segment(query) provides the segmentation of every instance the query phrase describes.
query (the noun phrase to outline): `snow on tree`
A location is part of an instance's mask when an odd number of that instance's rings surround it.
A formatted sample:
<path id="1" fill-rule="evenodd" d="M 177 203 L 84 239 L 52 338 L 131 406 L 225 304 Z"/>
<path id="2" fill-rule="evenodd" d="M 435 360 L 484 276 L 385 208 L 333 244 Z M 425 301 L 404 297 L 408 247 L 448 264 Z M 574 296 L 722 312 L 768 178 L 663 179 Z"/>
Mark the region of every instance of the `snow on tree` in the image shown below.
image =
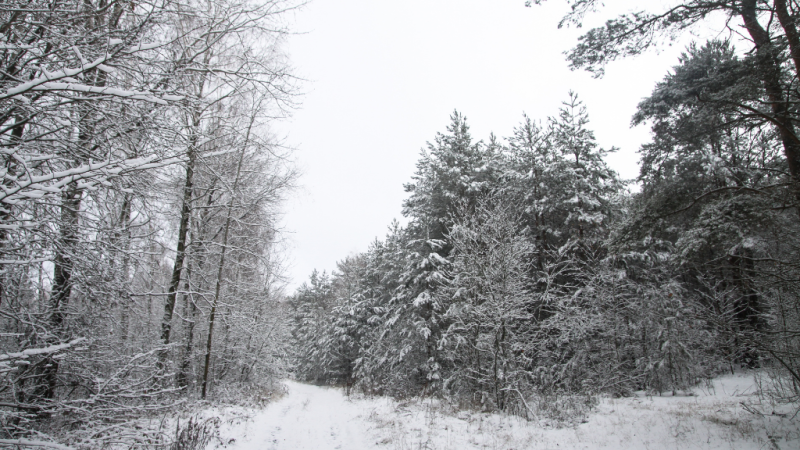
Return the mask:
<path id="1" fill-rule="evenodd" d="M 490 194 L 478 200 L 473 211 L 464 204 L 448 237 L 453 245 L 452 265 L 447 270 L 447 283 L 436 293 L 448 307 L 449 326 L 443 334 L 439 345 L 448 352 L 449 370 L 443 388 L 466 398 L 471 397 L 481 406 L 501 410 L 524 411 L 525 397 L 530 390 L 523 354 L 529 345 L 534 317 L 529 306 L 530 293 L 528 273 L 533 247 L 522 232 L 522 222 L 513 206 L 497 201 L 501 198 Z"/>
<path id="2" fill-rule="evenodd" d="M 113 442 L 128 446 L 169 442 L 172 437 L 153 429 L 146 416 L 167 411 L 191 393 L 188 376 L 175 387 L 172 359 L 166 362 L 159 338 L 163 322 L 155 307 L 169 290 L 169 270 L 176 257 L 163 249 L 175 246 L 170 195 L 177 165 L 193 160 L 185 142 L 203 148 L 203 171 L 230 174 L 230 151 L 241 150 L 244 188 L 220 187 L 212 197 L 212 209 L 231 211 L 228 263 L 218 257 L 219 238 L 198 233 L 208 245 L 186 253 L 208 261 L 187 261 L 196 278 L 179 279 L 188 323 L 207 311 L 203 289 L 191 291 L 213 266 L 238 283 L 239 291 L 221 289 L 224 360 L 213 374 L 213 379 L 251 380 L 280 367 L 262 352 L 280 353 L 269 333 L 284 310 L 278 306 L 275 211 L 294 177 L 279 148 L 271 143 L 265 121 L 284 108 L 291 91 L 278 43 L 283 30 L 275 20 L 289 5 L 277 1 L 256 5 L 245 2 L 220 2 L 204 5 L 233 20 L 209 21 L 208 12 L 190 3 L 68 2 L 13 2 L 0 8 L 0 62 L 6 75 L 0 82 L 0 143 L 4 149 L 3 189 L 0 193 L 0 339 L 5 356 L 21 354 L 0 376 L 2 437 L 55 440 L 80 448 L 99 448 Z M 200 106 L 218 103 L 229 99 L 223 109 L 230 121 L 218 127 L 217 141 L 185 139 L 193 133 L 183 120 Z M 185 82 L 191 75 L 223 68 L 204 58 L 211 50 L 224 52 L 229 70 L 218 70 L 211 102 L 198 101 Z M 263 89 L 276 88 L 260 106 L 253 101 L 262 98 L 232 82 L 246 78 Z M 249 138 L 245 139 L 247 121 L 231 126 L 233 120 L 244 116 L 257 118 Z M 194 346 L 188 336 L 199 330 L 187 326 L 183 349 Z M 190 188 L 190 200 L 201 203 L 208 197 L 196 198 Z M 248 210 L 246 215 L 234 214 L 238 208 Z"/>

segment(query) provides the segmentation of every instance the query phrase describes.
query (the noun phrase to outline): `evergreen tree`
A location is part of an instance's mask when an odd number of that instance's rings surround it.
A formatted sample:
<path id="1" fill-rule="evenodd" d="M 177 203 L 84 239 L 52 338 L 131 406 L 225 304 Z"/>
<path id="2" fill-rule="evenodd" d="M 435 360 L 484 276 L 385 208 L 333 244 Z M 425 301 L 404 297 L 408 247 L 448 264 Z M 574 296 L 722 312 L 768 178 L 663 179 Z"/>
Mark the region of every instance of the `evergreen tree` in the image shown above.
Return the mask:
<path id="1" fill-rule="evenodd" d="M 554 146 L 559 153 L 550 170 L 558 173 L 559 186 L 548 186 L 557 208 L 565 213 L 564 221 L 560 228 L 566 235 L 567 239 L 575 239 L 596 244 L 603 238 L 612 214 L 614 199 L 621 192 L 622 185 L 616 173 L 608 167 L 604 159 L 605 155 L 617 149 L 605 150 L 598 147 L 593 132 L 585 127 L 589 123 L 588 114 L 585 107 L 574 92 L 570 92 L 568 101 L 564 102 L 557 118 L 551 118 L 551 134 Z"/>
<path id="2" fill-rule="evenodd" d="M 464 204 L 449 237 L 453 245 L 453 262 L 447 273 L 447 283 L 437 294 L 448 307 L 447 316 L 449 324 L 441 339 L 440 346 L 448 352 L 449 368 L 443 388 L 462 397 L 476 399 L 482 406 L 500 410 L 521 411 L 519 395 L 530 390 L 525 370 L 525 358 L 520 357 L 530 344 L 533 318 L 529 305 L 528 277 L 532 246 L 521 231 L 522 223 L 514 205 L 501 203 L 492 195 L 479 199 L 473 211 Z"/>
<path id="3" fill-rule="evenodd" d="M 405 189 L 410 195 L 403 205 L 403 215 L 412 218 L 411 228 L 423 239 L 443 240 L 449 231 L 457 203 L 464 199 L 474 202 L 480 194 L 488 191 L 494 181 L 493 148 L 480 142 L 473 142 L 466 119 L 456 111 L 450 116 L 451 122 L 447 128 L 447 133 L 437 133 L 434 143 L 429 143 L 427 151 L 423 151 L 411 183 L 405 184 Z M 442 254 L 446 256 L 447 246 Z"/>
<path id="4" fill-rule="evenodd" d="M 294 325 L 292 335 L 295 345 L 295 369 L 297 374 L 301 379 L 314 382 L 331 382 L 332 342 L 333 335 L 332 318 L 332 310 L 335 306 L 330 277 L 325 272 L 320 273 L 315 270 L 311 275 L 309 282 L 302 285 L 290 300 L 293 308 L 293 319 Z"/>
<path id="5" fill-rule="evenodd" d="M 759 80 L 752 73 L 752 64 L 738 57 L 733 47 L 727 41 L 712 41 L 700 46 L 689 46 L 672 73 L 656 86 L 651 97 L 640 103 L 634 122 L 652 121 L 653 142 L 642 147 L 641 193 L 637 196 L 629 217 L 623 222 L 615 239 L 625 249 L 653 248 L 657 245 L 670 250 L 689 286 L 699 294 L 694 299 L 706 308 L 705 320 L 719 331 L 720 346 L 732 361 L 756 364 L 752 338 L 742 338 L 763 328 L 766 309 L 765 300 L 758 287 L 766 274 L 756 268 L 756 256 L 771 254 L 779 260 L 789 257 L 795 247 L 790 239 L 784 239 L 782 248 L 775 247 L 774 234 L 795 228 L 793 217 L 785 212 L 786 198 L 791 198 L 790 181 L 782 171 L 783 160 L 775 133 L 757 120 L 742 117 L 736 105 L 757 104 L 760 100 Z"/>

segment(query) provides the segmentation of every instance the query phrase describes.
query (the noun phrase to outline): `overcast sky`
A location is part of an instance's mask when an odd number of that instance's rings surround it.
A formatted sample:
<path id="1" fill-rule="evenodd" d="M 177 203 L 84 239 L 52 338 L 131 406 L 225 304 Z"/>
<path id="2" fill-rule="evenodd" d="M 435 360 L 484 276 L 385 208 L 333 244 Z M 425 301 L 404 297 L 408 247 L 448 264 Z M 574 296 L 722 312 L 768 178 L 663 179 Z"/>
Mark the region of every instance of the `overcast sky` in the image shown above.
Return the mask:
<path id="1" fill-rule="evenodd" d="M 649 138 L 647 127 L 629 128 L 636 106 L 676 62 L 683 45 L 664 46 L 661 51 L 610 64 L 603 79 L 594 79 L 586 71 L 571 72 L 562 54 L 576 43 L 581 30 L 556 28 L 566 8 L 564 0 L 551 0 L 543 6 L 524 8 L 524 0 L 314 0 L 294 14 L 294 35 L 286 46 L 297 76 L 304 77 L 302 107 L 280 128 L 293 148 L 302 175 L 298 192 L 287 205 L 284 225 L 287 232 L 289 292 L 306 280 L 313 269 L 332 271 L 336 262 L 350 254 L 365 251 L 375 238 L 382 239 L 393 218 L 402 221 L 403 184 L 410 181 L 421 149 L 440 132 L 444 132 L 454 108 L 466 116 L 474 138 L 487 140 L 490 131 L 501 137 L 509 136 L 524 112 L 536 120 L 555 115 L 571 89 L 585 102 L 596 137 L 602 148 L 621 148 L 607 160 L 624 178 L 634 178 L 638 174 L 636 149 Z M 614 9 L 608 7 L 585 22 L 584 30 L 642 2 L 617 0 Z"/>

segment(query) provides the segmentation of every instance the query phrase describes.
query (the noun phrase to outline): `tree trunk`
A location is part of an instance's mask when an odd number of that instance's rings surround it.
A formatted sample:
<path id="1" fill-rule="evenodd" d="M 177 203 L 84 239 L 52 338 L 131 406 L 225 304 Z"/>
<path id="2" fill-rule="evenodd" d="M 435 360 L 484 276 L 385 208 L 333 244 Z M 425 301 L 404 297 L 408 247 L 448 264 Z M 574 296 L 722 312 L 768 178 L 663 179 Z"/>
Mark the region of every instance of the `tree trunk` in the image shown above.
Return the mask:
<path id="1" fill-rule="evenodd" d="M 185 309 L 184 315 L 187 317 L 186 322 L 186 337 L 183 356 L 179 371 L 176 378 L 177 387 L 184 388 L 189 385 L 189 375 L 192 359 L 192 350 L 194 333 L 194 329 L 196 322 L 196 318 L 197 308 L 194 300 L 190 299 L 188 292 L 190 289 L 190 283 L 188 279 L 185 283 L 185 289 L 188 293 L 184 293 Z"/>
<path id="2" fill-rule="evenodd" d="M 774 118 L 774 123 L 778 130 L 792 180 L 797 212 L 800 214 L 800 143 L 788 110 L 788 102 L 781 81 L 781 70 L 778 58 L 778 52 L 771 40 L 769 34 L 758 22 L 756 8 L 757 0 L 743 0 L 741 14 L 746 28 L 756 47 L 756 54 L 759 71 L 770 105 Z M 796 41 L 798 37 L 792 21 L 787 21 L 788 33 L 794 32 L 795 43 L 792 43 L 792 36 L 788 35 L 792 48 L 792 56 L 795 57 L 795 49 L 800 57 L 800 45 Z M 776 7 L 782 2 L 776 0 Z"/>
<path id="3" fill-rule="evenodd" d="M 194 300 L 189 293 L 191 288 L 190 279 L 191 275 L 191 271 L 187 271 L 187 278 L 185 284 L 185 290 L 184 297 L 188 318 L 186 321 L 186 337 L 184 347 L 184 352 L 179 371 L 176 378 L 177 386 L 186 388 L 189 384 L 189 373 L 192 365 L 194 330 L 196 325 L 197 315 L 197 306 Z M 216 183 L 218 179 L 215 178 L 208 190 L 207 198 L 204 209 L 198 214 L 197 231 L 190 231 L 197 238 L 193 239 L 196 243 L 195 249 L 192 252 L 196 261 L 196 272 L 202 275 L 206 260 L 205 241 L 207 237 L 206 221 L 210 210 L 214 202 L 214 194 L 216 191 Z M 198 291 L 204 288 L 204 284 L 201 279 L 195 287 Z"/>
<path id="4" fill-rule="evenodd" d="M 184 264 L 188 233 L 192 211 L 192 203 L 193 181 L 196 158 L 196 137 L 193 137 L 189 150 L 183 194 L 181 213 L 176 250 L 176 257 L 174 263 L 163 314 L 161 338 L 162 343 L 165 347 L 170 343 L 171 325 L 183 268 Z M 160 354 L 159 360 L 160 368 L 164 368 L 168 353 L 166 348 Z M 195 127 L 199 126 L 199 114 L 195 113 L 192 123 Z"/>
<path id="5" fill-rule="evenodd" d="M 6 175 L 3 180 L 3 185 L 10 188 L 10 181 L 16 174 L 16 163 L 13 157 L 7 156 L 5 162 Z M 10 140 L 11 146 L 15 146 L 19 144 L 24 133 L 25 124 L 23 123 L 14 127 L 12 131 Z M 0 207 L 0 224 L 5 224 L 12 219 L 12 211 L 13 205 L 9 204 L 2 204 Z M 8 238 L 8 229 L 5 227 L 0 227 L 0 255 L 5 255 L 5 245 Z M 6 275 L 4 270 L 0 276 L 0 306 L 2 306 L 5 292 L 5 281 Z M 15 118 L 16 122 L 20 118 Z"/>
<path id="6" fill-rule="evenodd" d="M 72 288 L 71 280 L 73 268 L 73 258 L 78 237 L 78 222 L 83 192 L 74 182 L 62 195 L 60 234 L 60 245 L 54 259 L 54 275 L 50 301 L 51 312 L 50 323 L 55 327 L 60 327 L 64 319 L 64 309 L 68 302 Z"/>
<path id="7" fill-rule="evenodd" d="M 130 260 L 129 248 L 131 235 L 129 227 L 132 207 L 132 199 L 130 194 L 125 194 L 123 200 L 119 221 L 114 244 L 123 252 L 120 277 L 117 296 L 124 302 L 120 306 L 120 340 L 124 348 L 128 338 L 129 318 L 131 301 L 129 280 Z M 110 262 L 115 262 L 112 258 Z"/>
<path id="8" fill-rule="evenodd" d="M 192 209 L 194 173 L 200 139 L 199 134 L 199 128 L 201 124 L 202 110 L 197 106 L 192 112 L 191 118 L 188 157 L 182 203 L 177 245 L 176 246 L 176 256 L 167 295 L 164 306 L 164 312 L 162 320 L 162 327 L 161 340 L 164 348 L 159 357 L 159 369 L 164 370 L 168 353 L 167 347 L 170 343 L 171 323 L 184 264 L 186 247 Z M 206 76 L 204 73 L 197 82 L 196 100 L 203 100 Z M 205 51 L 203 58 L 206 64 L 211 60 L 211 51 Z"/>
<path id="9" fill-rule="evenodd" d="M 782 28 L 783 28 L 788 42 L 791 57 L 795 67 L 795 76 L 800 76 L 800 34 L 797 29 L 795 21 L 791 16 L 788 10 L 787 5 L 785 0 L 775 0 L 774 2 L 775 10 Z"/>
<path id="10" fill-rule="evenodd" d="M 72 290 L 72 277 L 74 265 L 73 257 L 75 253 L 78 239 L 78 222 L 83 190 L 78 188 L 76 183 L 72 183 L 62 194 L 59 241 L 54 260 L 54 274 L 48 308 L 49 309 L 48 328 L 45 342 L 52 345 L 59 343 L 65 317 L 65 312 Z M 59 366 L 59 360 L 47 357 L 39 374 L 38 384 L 33 393 L 33 398 L 50 400 L 54 398 L 57 384 L 57 377 Z"/>
<path id="11" fill-rule="evenodd" d="M 213 332 L 216 314 L 220 293 L 226 254 L 228 243 L 229 231 L 232 218 L 232 213 L 233 205 L 239 182 L 247 144 L 249 140 L 250 129 L 248 129 L 247 136 L 241 150 L 234 181 L 230 194 L 230 198 L 228 203 L 226 217 L 223 234 L 223 239 L 220 258 L 218 267 L 215 293 L 209 318 L 209 327 L 207 339 L 206 352 L 204 364 L 203 379 L 201 398 L 205 399 L 207 395 L 208 385 L 208 378 L 213 338 Z M 251 122 L 250 127 L 254 124 Z"/>

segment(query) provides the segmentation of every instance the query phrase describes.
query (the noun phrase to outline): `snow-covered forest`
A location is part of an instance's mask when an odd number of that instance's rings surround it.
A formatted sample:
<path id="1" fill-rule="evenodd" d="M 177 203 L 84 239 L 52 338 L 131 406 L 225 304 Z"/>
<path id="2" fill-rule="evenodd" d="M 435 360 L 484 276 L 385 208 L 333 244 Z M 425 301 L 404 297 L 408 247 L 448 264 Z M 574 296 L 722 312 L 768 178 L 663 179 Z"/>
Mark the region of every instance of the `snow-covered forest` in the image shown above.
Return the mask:
<path id="1" fill-rule="evenodd" d="M 662 14 L 624 15 L 586 33 L 568 57 L 573 67 L 601 74 L 607 62 L 636 54 L 716 14 L 722 14 L 741 37 L 690 44 L 674 67 L 640 104 L 632 122 L 651 126 L 651 142 L 641 147 L 638 184 L 623 182 L 603 158 L 615 149 L 598 146 L 578 94 L 570 93 L 555 117 L 521 117 L 512 135 L 473 137 L 466 118 L 454 111 L 450 125 L 426 146 L 407 185 L 403 212 L 408 225 L 391 224 L 387 236 L 360 254 L 347 256 L 332 273 L 317 272 L 291 297 L 296 376 L 303 380 L 396 397 L 434 395 L 463 406 L 528 417 L 538 415 L 543 405 L 557 413 L 590 405 L 598 394 L 627 397 L 638 391 L 676 394 L 720 374 L 756 368 L 771 375 L 762 393 L 796 408 L 800 399 L 800 259 L 799 220 L 800 142 L 797 131 L 800 42 L 796 24 L 799 2 L 746 0 L 722 2 L 684 1 Z M 563 23 L 576 25 L 600 2 L 575 0 Z"/>
<path id="2" fill-rule="evenodd" d="M 275 221 L 282 201 L 297 178 L 284 150 L 270 135 L 269 121 L 286 114 L 296 88 L 279 45 L 286 32 L 282 14 L 293 5 L 280 1 L 74 1 L 26 0 L 0 4 L 0 143 L 3 153 L 0 225 L 0 446 L 58 447 L 57 442 L 76 448 L 162 448 L 173 440 L 173 432 L 151 424 L 151 417 L 199 397 L 237 395 L 263 396 L 272 387 L 279 364 L 284 306 L 279 302 L 280 254 Z"/>
<path id="3" fill-rule="evenodd" d="M 403 211 L 411 219 L 407 227 L 392 226 L 388 235 L 364 253 L 344 259 L 331 275 L 315 272 L 292 298 L 298 376 L 308 381 L 347 385 L 367 392 L 403 396 L 435 393 L 474 406 L 528 416 L 530 399 L 555 400 L 566 394 L 627 396 L 638 390 L 675 393 L 718 374 L 742 368 L 768 367 L 775 377 L 776 396 L 797 403 L 799 343 L 796 255 L 797 212 L 789 178 L 771 130 L 736 121 L 702 135 L 687 135 L 685 130 L 724 120 L 721 113 L 685 97 L 674 100 L 676 77 L 669 76 L 640 107 L 641 116 L 654 119 L 654 143 L 643 148 L 642 190 L 632 195 L 605 162 L 586 124 L 589 120 L 576 95 L 570 95 L 557 116 L 540 122 L 525 117 L 510 138 L 474 141 L 464 117 L 455 112 L 447 131 L 438 135 L 421 156 Z M 721 64 L 738 64 L 727 44 L 715 42 L 689 50 L 677 73 L 699 63 L 704 77 Z"/>
<path id="4" fill-rule="evenodd" d="M 467 118 L 457 111 L 421 153 L 401 210 L 407 222 L 389 224 L 388 234 L 364 252 L 344 257 L 333 272 L 317 271 L 294 293 L 285 294 L 285 253 L 279 224 L 284 201 L 299 181 L 292 157 L 272 126 L 298 106 L 299 83 L 283 46 L 291 31 L 286 17 L 300 2 L 277 0 L 154 0 L 10 0 L 0 4 L 0 146 L 3 158 L 0 202 L 0 448 L 57 448 L 200 449 L 209 443 L 219 419 L 185 414 L 224 404 L 262 406 L 283 394 L 282 378 L 345 388 L 347 394 L 427 399 L 460 411 L 479 411 L 523 421 L 545 419 L 573 425 L 605 399 L 684 394 L 724 374 L 758 373 L 758 397 L 769 401 L 770 411 L 742 402 L 749 414 L 797 420 L 800 409 L 800 238 L 800 2 L 793 0 L 673 0 L 672 8 L 619 16 L 583 35 L 567 57 L 572 67 L 598 74 L 615 59 L 635 56 L 715 17 L 726 18 L 731 37 L 692 44 L 640 105 L 632 123 L 651 127 L 651 141 L 640 148 L 640 175 L 634 182 L 621 179 L 604 158 L 616 149 L 598 145 L 577 85 L 553 117 L 521 117 L 511 136 L 472 136 Z M 570 8 L 561 25 L 577 26 L 603 3 L 596 0 L 566 0 Z M 309 402 L 286 401 L 299 421 Z M 307 395 L 326 391 L 290 384 Z"/>

